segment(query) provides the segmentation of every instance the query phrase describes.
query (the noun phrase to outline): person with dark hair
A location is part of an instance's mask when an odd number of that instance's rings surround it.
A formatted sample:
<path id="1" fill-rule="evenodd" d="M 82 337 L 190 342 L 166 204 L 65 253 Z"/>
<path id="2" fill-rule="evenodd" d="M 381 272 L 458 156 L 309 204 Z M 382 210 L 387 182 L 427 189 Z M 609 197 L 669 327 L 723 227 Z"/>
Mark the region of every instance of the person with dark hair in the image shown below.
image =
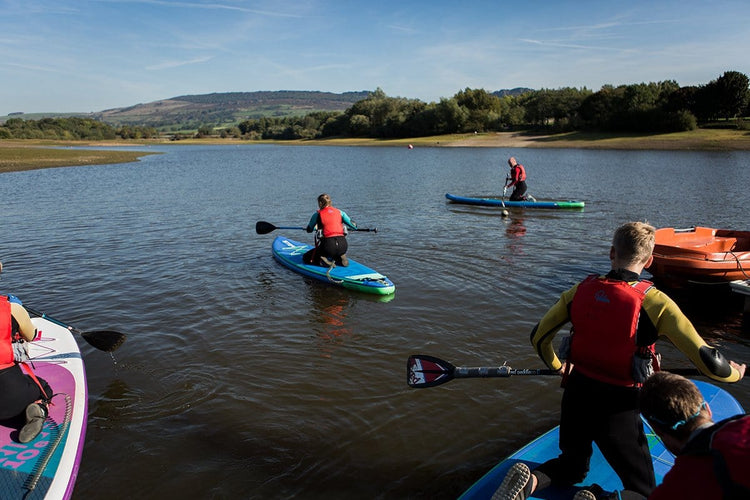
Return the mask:
<path id="1" fill-rule="evenodd" d="M 531 471 L 526 464 L 519 462 L 512 466 L 494 497 L 503 500 L 524 500 L 533 492 L 554 484 L 568 486 L 584 481 L 592 454 L 592 443 L 596 443 L 626 489 L 647 497 L 656 486 L 652 460 L 639 411 L 639 387 L 659 367 L 655 344 L 659 337 L 665 337 L 691 360 L 704 375 L 721 382 L 736 382 L 743 378 L 746 367 L 728 360 L 715 348 L 708 346 L 678 307 L 668 296 L 640 277 L 642 270 L 652 263 L 656 229 L 642 221 L 622 224 L 615 232 L 609 254 L 612 269 L 605 275 L 593 274 L 563 293 L 558 301 L 531 331 L 531 343 L 548 368 L 562 372 L 564 390 L 561 403 L 559 443 L 561 454 Z M 573 325 L 566 347 L 561 349 L 561 355 L 567 362 L 563 365 L 551 344 L 555 335 L 568 321 Z"/>
<path id="2" fill-rule="evenodd" d="M 348 266 L 348 259 L 346 255 L 348 248 L 346 237 L 346 228 L 357 229 L 356 225 L 345 212 L 332 206 L 331 196 L 324 193 L 317 198 L 319 209 L 313 214 L 306 228 L 308 233 L 316 231 L 316 246 L 303 255 L 303 262 L 307 264 L 320 265 L 331 267 L 335 265 Z"/>
<path id="3" fill-rule="evenodd" d="M 641 412 L 669 451 L 676 455 L 675 464 L 665 476 L 663 482 L 648 496 L 648 500 L 668 500 L 678 498 L 699 498 L 703 500 L 750 499 L 750 439 L 750 415 L 740 414 L 714 424 L 710 406 L 704 400 L 698 388 L 689 380 L 681 376 L 667 372 L 661 372 L 652 376 L 644 384 L 640 396 Z"/>

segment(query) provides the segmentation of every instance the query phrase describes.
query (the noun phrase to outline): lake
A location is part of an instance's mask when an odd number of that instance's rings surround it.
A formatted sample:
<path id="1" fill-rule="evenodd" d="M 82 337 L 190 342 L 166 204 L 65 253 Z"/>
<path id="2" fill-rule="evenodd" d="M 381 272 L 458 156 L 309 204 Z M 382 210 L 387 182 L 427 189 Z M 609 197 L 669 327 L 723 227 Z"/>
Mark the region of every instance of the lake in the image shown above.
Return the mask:
<path id="1" fill-rule="evenodd" d="M 87 438 L 75 494 L 80 499 L 139 498 L 253 499 L 284 498 L 455 498 L 500 459 L 557 423 L 561 390 L 555 376 L 456 381 L 420 391 L 406 386 L 405 363 L 411 353 L 429 354 L 462 366 L 544 367 L 529 345 L 529 332 L 560 293 L 591 272 L 606 272 L 612 232 L 622 222 L 644 219 L 658 227 L 703 225 L 747 230 L 750 152 L 609 151 L 536 149 L 283 146 L 249 144 L 236 146 L 163 146 L 143 148 L 160 153 L 129 164 L 50 169 L 0 174 L 0 200 L 5 222 L 0 289 L 81 330 L 114 329 L 128 334 L 128 340 L 112 357 L 79 341 L 87 368 L 90 396 Z M 396 283 L 395 296 L 384 299 L 339 289 L 299 276 L 274 262 L 269 248 L 278 234 L 311 243 L 313 236 L 299 230 L 279 230 L 260 236 L 253 229 L 259 219 L 280 226 L 305 226 L 324 191 L 361 226 L 379 230 L 349 234 L 349 257 L 373 267 Z M 704 338 L 734 360 L 750 361 L 750 330 L 740 297 L 724 288 L 675 290 L 673 295 Z M 506 160 L 511 154 L 527 167 L 529 192 L 538 199 L 575 199 L 587 202 L 583 211 L 512 209 L 506 219 L 495 209 L 447 204 L 444 194 L 499 195 L 508 170 Z M 687 366 L 686 358 L 662 342 L 663 366 Z M 745 381 L 725 387 L 750 408 L 750 389 Z"/>

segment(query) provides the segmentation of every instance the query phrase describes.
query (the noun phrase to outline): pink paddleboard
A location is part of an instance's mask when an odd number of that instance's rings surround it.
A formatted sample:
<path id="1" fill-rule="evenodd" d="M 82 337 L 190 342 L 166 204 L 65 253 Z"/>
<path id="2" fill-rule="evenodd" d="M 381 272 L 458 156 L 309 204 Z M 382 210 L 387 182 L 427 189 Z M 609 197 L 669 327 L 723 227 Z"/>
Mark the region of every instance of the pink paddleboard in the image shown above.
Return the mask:
<path id="1" fill-rule="evenodd" d="M 3 500 L 22 499 L 66 500 L 71 498 L 80 463 L 85 437 L 87 410 L 87 389 L 84 364 L 79 348 L 73 335 L 68 329 L 42 318 L 31 318 L 40 333 L 39 338 L 30 344 L 29 350 L 35 373 L 49 383 L 55 395 L 49 408 L 49 415 L 39 436 L 29 443 L 22 444 L 17 441 L 17 429 L 0 426 L 0 496 Z"/>

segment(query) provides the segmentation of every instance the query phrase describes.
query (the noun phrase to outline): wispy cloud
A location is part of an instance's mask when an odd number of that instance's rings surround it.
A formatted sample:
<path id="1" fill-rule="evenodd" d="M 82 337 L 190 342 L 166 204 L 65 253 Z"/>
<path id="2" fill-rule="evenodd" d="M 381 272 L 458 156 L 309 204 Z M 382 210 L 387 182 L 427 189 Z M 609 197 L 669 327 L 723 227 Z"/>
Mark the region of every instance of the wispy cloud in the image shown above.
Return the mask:
<path id="1" fill-rule="evenodd" d="M 116 4 L 144 4 L 183 9 L 225 10 L 257 14 L 272 17 L 283 17 L 298 18 L 302 15 L 286 12 L 254 9 L 236 5 L 231 5 L 220 3 L 175 2 L 164 0 L 99 0 L 100 3 Z"/>
<path id="2" fill-rule="evenodd" d="M 405 26 L 395 25 L 388 25 L 387 28 L 391 29 L 391 30 L 403 33 L 412 35 L 421 33 L 420 32 L 420 31 L 414 28 Z"/>
<path id="3" fill-rule="evenodd" d="M 568 43 L 556 41 L 551 41 L 539 40 L 524 38 L 520 38 L 519 41 L 534 45 L 561 48 L 584 49 L 589 50 L 612 51 L 619 51 L 624 50 L 620 47 L 607 47 L 599 45 L 588 45 Z"/>
<path id="4" fill-rule="evenodd" d="M 190 65 L 202 63 L 213 59 L 213 56 L 204 56 L 188 60 L 180 61 L 168 61 L 158 64 L 146 66 L 145 69 L 151 71 L 155 71 Z"/>

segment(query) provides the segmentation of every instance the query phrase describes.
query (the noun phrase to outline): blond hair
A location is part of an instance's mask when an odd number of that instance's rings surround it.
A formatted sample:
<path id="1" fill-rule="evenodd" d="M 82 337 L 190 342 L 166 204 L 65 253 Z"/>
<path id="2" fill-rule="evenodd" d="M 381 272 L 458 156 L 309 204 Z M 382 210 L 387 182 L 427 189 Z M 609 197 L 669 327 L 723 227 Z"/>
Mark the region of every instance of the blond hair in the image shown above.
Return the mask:
<path id="1" fill-rule="evenodd" d="M 629 222 L 618 227 L 614 234 L 612 245 L 618 258 L 622 261 L 632 264 L 641 264 L 646 263 L 651 256 L 655 245 L 655 228 L 644 222 Z"/>

